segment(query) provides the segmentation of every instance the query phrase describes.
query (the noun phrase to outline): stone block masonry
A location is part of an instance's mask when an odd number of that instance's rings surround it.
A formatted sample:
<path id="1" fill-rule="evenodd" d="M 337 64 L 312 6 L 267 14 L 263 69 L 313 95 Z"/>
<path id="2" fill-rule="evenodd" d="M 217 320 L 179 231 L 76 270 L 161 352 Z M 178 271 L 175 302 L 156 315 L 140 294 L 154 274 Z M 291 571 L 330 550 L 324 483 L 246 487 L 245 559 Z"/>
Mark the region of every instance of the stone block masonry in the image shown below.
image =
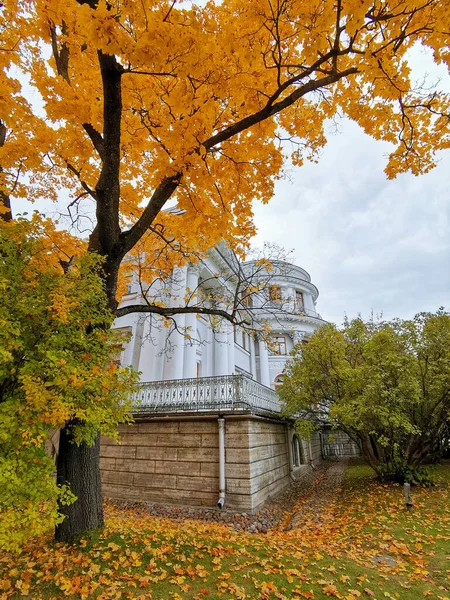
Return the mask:
<path id="1" fill-rule="evenodd" d="M 357 444 L 345 433 L 341 430 L 323 431 L 323 449 L 325 457 L 337 457 L 342 458 L 355 456 L 359 456 L 361 453 Z"/>
<path id="2" fill-rule="evenodd" d="M 137 500 L 175 504 L 215 507 L 219 493 L 219 459 L 217 418 L 192 420 L 159 418 L 141 419 L 131 425 L 120 426 L 119 431 L 122 443 L 118 445 L 108 438 L 102 438 L 100 451 L 103 492 L 106 497 L 124 500 Z M 226 507 L 237 511 L 254 512 L 286 488 L 290 482 L 290 474 L 287 431 L 285 422 L 251 417 L 245 418 L 225 417 L 225 449 Z"/>
<path id="3" fill-rule="evenodd" d="M 137 500 L 199 506 L 214 506 L 217 501 L 218 491 L 218 426 L 216 420 L 193 422 L 165 420 L 158 421 L 154 420 L 148 422 L 139 421 L 130 425 L 119 426 L 121 445 L 117 444 L 108 438 L 101 438 L 100 462 L 103 492 L 106 497 L 125 500 Z"/>

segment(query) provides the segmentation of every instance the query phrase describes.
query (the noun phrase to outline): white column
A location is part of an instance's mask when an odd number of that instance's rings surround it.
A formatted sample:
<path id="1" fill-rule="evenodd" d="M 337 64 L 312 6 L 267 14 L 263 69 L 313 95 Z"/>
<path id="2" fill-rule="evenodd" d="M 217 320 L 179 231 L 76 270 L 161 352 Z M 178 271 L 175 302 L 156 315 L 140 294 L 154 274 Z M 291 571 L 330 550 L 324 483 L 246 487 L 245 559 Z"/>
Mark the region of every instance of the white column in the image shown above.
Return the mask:
<path id="1" fill-rule="evenodd" d="M 214 375 L 218 376 L 227 375 L 229 374 L 228 363 L 228 336 L 226 331 L 220 331 L 215 334 L 214 339 Z"/>
<path id="2" fill-rule="evenodd" d="M 228 328 L 228 374 L 233 375 L 235 370 L 235 353 L 234 332 L 234 328 L 230 325 Z"/>
<path id="3" fill-rule="evenodd" d="M 160 353 L 164 346 L 166 335 L 166 331 L 163 325 L 162 320 L 159 316 L 155 316 L 152 320 L 149 332 L 151 338 L 147 343 L 151 345 L 152 349 L 153 363 L 153 381 L 164 380 L 164 368 L 166 357 L 164 353 Z"/>
<path id="4" fill-rule="evenodd" d="M 259 349 L 260 369 L 261 383 L 269 388 L 271 383 L 270 378 L 268 353 L 267 347 L 263 339 L 258 339 Z"/>
<path id="5" fill-rule="evenodd" d="M 256 382 L 257 379 L 256 360 L 256 351 L 255 353 L 256 347 L 255 338 L 253 334 L 252 333 L 249 337 L 250 341 L 250 359 L 251 371 L 253 378 Z"/>
<path id="6" fill-rule="evenodd" d="M 185 340 L 184 354 L 183 377 L 186 378 L 195 378 L 197 374 L 197 354 L 198 340 L 196 340 L 197 320 L 197 316 L 194 312 L 193 314 L 186 314 L 185 325 L 187 329 L 186 333 L 192 338 Z M 186 292 L 190 294 L 194 293 L 198 288 L 199 269 L 197 265 L 189 265 L 187 271 L 187 279 Z M 194 297 L 191 301 L 192 304 L 196 304 L 196 298 Z"/>
<path id="7" fill-rule="evenodd" d="M 176 331 L 172 331 L 170 339 L 171 351 L 166 358 L 164 366 L 164 379 L 183 379 L 184 348 L 184 339 L 182 334 Z M 186 279 L 187 271 L 186 267 L 174 268 L 174 281 L 172 287 L 173 299 L 172 297 L 171 306 L 178 307 L 185 305 L 184 299 L 186 292 Z M 185 314 L 175 316 L 178 329 L 184 332 L 185 324 Z"/>
<path id="8" fill-rule="evenodd" d="M 140 358 L 142 349 L 144 331 L 145 321 L 146 321 L 145 316 L 140 315 L 136 324 L 134 333 L 133 338 L 133 347 L 131 363 L 135 370 L 139 371 Z"/>
<path id="9" fill-rule="evenodd" d="M 155 347 L 152 343 L 151 336 L 150 330 L 150 326 L 154 319 L 153 315 L 150 315 L 145 319 L 141 351 L 140 353 L 138 369 L 141 373 L 141 380 L 146 382 L 160 379 L 160 377 L 155 377 L 154 371 L 155 355 L 156 352 Z"/>
<path id="10" fill-rule="evenodd" d="M 285 307 L 289 310 L 293 311 L 297 310 L 296 304 L 296 298 L 295 289 L 292 287 L 288 287 L 286 290 L 287 295 L 289 298 L 289 304 Z"/>

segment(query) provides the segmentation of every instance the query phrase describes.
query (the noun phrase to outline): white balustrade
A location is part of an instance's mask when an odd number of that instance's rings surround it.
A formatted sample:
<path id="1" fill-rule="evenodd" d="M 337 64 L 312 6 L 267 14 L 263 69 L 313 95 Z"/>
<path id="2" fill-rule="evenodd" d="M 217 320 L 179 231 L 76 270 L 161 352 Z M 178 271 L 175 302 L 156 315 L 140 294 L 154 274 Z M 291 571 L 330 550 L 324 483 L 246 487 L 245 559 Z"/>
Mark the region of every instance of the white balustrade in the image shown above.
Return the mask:
<path id="1" fill-rule="evenodd" d="M 133 397 L 133 411 L 140 412 L 159 412 L 242 411 L 273 413 L 281 413 L 281 405 L 277 393 L 273 390 L 244 375 L 221 376 L 181 379 L 143 383 L 138 384 L 138 388 Z"/>

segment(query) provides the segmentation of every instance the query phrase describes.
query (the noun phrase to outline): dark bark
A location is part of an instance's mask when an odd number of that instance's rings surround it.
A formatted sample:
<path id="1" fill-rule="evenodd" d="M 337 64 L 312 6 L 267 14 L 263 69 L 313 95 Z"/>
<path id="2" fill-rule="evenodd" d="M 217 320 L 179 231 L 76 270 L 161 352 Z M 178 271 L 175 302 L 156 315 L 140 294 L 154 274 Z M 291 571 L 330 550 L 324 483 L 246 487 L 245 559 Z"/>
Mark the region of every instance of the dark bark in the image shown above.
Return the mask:
<path id="1" fill-rule="evenodd" d="M 103 106 L 104 128 L 101 146 L 99 137 L 94 135 L 96 144 L 101 150 L 102 168 L 95 190 L 97 206 L 96 211 L 97 225 L 89 241 L 89 251 L 98 253 L 106 258 L 104 265 L 104 278 L 109 307 L 114 311 L 117 305 L 115 297 L 119 267 L 122 257 L 119 245 L 120 226 L 119 221 L 120 181 L 120 132 L 122 107 L 121 94 L 121 77 L 123 69 L 113 56 L 106 55 L 99 51 L 98 58 L 102 78 L 104 97 Z M 83 443 L 78 446 L 72 442 L 71 427 L 74 423 L 70 423 L 61 430 L 61 439 L 58 459 L 57 476 L 59 485 L 67 484 L 78 499 L 71 506 L 61 506 L 60 510 L 66 517 L 56 530 L 55 535 L 56 540 L 69 542 L 87 530 L 102 527 L 104 522 L 103 516 L 99 456 L 99 435 L 93 447 Z M 88 133 L 92 137 L 93 131 L 88 128 Z"/>
<path id="2" fill-rule="evenodd" d="M 9 195 L 4 192 L 5 191 L 0 190 L 0 205 L 6 208 L 8 212 L 0 213 L 0 218 L 5 221 L 8 222 L 12 220 L 12 213 L 10 200 Z M 0 119 L 0 147 L 2 147 L 6 140 L 6 127 Z M 0 164 L 0 173 L 2 172 L 2 168 Z"/>
<path id="3" fill-rule="evenodd" d="M 0 217 L 3 221 L 8 222 L 12 220 L 12 213 L 10 200 L 9 196 L 2 191 L 0 189 L 0 205 L 7 209 L 7 211 L 0 214 Z"/>
<path id="4" fill-rule="evenodd" d="M 92 238 L 89 249 L 95 251 L 104 256 L 115 258 L 120 231 L 119 216 L 120 188 L 120 151 L 122 106 L 121 91 L 121 78 L 123 69 L 113 56 L 106 55 L 99 51 L 98 56 L 102 80 L 104 97 L 103 108 L 103 120 L 104 124 L 103 139 L 104 158 L 99 178 L 95 189 L 97 202 L 96 211 L 96 217 L 97 223 L 95 239 L 96 247 L 92 247 Z"/>
<path id="5" fill-rule="evenodd" d="M 356 432 L 356 434 L 360 441 L 360 445 L 363 455 L 368 463 L 374 470 L 377 474 L 377 476 L 380 476 L 380 466 L 376 456 L 373 451 L 373 447 L 369 435 Z"/>
<path id="6" fill-rule="evenodd" d="M 71 422 L 61 430 L 57 466 L 57 481 L 59 485 L 68 484 L 77 498 L 76 502 L 68 506 L 61 506 L 60 511 L 65 517 L 64 521 L 56 527 L 55 536 L 56 541 L 71 542 L 86 530 L 103 527 L 104 522 L 103 518 L 101 486 L 99 464 L 100 436 L 98 435 L 93 446 L 88 447 L 85 443 L 79 445 L 73 444 L 72 427 L 77 423 Z"/>

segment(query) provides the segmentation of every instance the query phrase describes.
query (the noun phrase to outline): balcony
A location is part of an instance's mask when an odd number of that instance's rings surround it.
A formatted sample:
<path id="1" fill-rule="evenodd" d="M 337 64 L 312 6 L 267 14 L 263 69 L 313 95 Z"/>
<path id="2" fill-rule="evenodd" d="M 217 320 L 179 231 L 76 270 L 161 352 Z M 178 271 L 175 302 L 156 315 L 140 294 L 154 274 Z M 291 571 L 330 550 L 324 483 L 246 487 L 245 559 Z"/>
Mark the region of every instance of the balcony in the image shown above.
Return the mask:
<path id="1" fill-rule="evenodd" d="M 263 385 L 244 375 L 219 376 L 139 383 L 137 391 L 133 394 L 133 412 L 137 414 L 150 413 L 195 413 L 216 412 L 233 413 L 248 412 L 252 414 L 279 415 L 281 411 L 281 404 L 275 391 Z"/>

